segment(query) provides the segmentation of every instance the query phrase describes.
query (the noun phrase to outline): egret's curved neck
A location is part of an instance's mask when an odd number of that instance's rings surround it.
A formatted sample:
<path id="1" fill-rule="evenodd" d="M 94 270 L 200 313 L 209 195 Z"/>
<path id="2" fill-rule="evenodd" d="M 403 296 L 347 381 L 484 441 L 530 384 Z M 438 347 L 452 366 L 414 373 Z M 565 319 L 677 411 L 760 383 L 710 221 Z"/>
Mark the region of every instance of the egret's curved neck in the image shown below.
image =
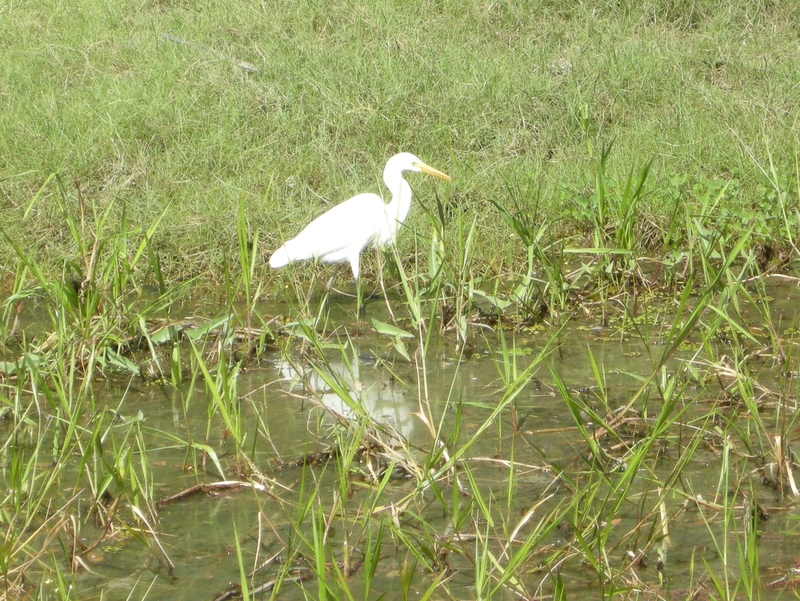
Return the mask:
<path id="1" fill-rule="evenodd" d="M 401 225 L 405 220 L 409 212 L 411 205 L 412 194 L 411 187 L 403 177 L 401 171 L 386 169 L 384 172 L 384 181 L 391 195 L 391 201 L 387 206 L 386 211 L 389 221 L 389 225 L 392 230 L 394 236 Z"/>

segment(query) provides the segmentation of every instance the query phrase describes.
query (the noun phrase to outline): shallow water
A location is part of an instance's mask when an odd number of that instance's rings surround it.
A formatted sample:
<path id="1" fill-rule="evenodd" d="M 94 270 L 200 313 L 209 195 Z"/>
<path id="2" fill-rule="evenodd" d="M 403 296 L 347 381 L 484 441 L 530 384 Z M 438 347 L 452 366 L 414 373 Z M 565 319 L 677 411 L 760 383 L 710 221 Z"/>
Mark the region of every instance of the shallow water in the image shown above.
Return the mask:
<path id="1" fill-rule="evenodd" d="M 457 426 L 459 435 L 448 443 L 451 451 L 466 443 L 484 424 L 506 389 L 502 376 L 512 361 L 520 372 L 547 343 L 553 329 L 505 335 L 511 350 L 504 361 L 496 332 L 475 327 L 468 359 L 448 335 L 429 345 L 423 362 L 413 353 L 417 340 L 407 342 L 413 363 L 395 354 L 391 339 L 364 327 L 356 341 L 339 333 L 321 358 L 302 350 L 300 342 L 286 344 L 289 360 L 276 350 L 244 368 L 235 381 L 245 435 L 244 450 L 270 490 L 234 489 L 200 492 L 158 507 L 155 528 L 164 551 L 157 550 L 150 535 L 135 530 L 136 519 L 127 507 L 120 511 L 132 529 L 110 536 L 85 558 L 87 565 L 74 576 L 80 599 L 211 599 L 240 579 L 236 548 L 237 536 L 247 571 L 292 544 L 299 507 L 311 481 L 320 486 L 314 505 L 325 516 L 332 511 L 331 548 L 344 548 L 349 520 L 331 509 L 337 494 L 336 457 L 318 457 L 347 438 L 341 425 L 358 414 L 327 382 L 336 381 L 383 430 L 387 443 L 406 442 L 422 462 L 433 441 L 431 429 L 441 428 L 445 439 Z M 721 532 L 721 513 L 687 501 L 689 497 L 717 503 L 741 476 L 753 481 L 741 489 L 754 491 L 769 520 L 758 520 L 759 571 L 764 584 L 785 576 L 800 551 L 798 516 L 792 497 L 762 483 L 756 457 L 771 438 L 749 438 L 756 418 L 720 391 L 726 377 L 708 364 L 727 365 L 741 349 L 753 353 L 758 345 L 745 339 L 739 347 L 722 337 L 703 346 L 695 339 L 670 358 L 664 377 L 690 360 L 698 377 L 682 392 L 686 403 L 652 466 L 656 473 L 638 473 L 630 498 L 613 516 L 620 537 L 642 520 L 653 524 L 654 478 L 667 479 L 694 429 L 707 428 L 710 435 L 698 446 L 662 507 L 670 515 L 669 531 L 647 548 L 647 562 L 631 567 L 631 575 L 653 590 L 691 591 L 696 589 L 698 568 L 705 560 L 712 572 L 722 573 L 721 555 L 736 552 L 737 539 L 724 536 L 714 541 L 709 532 Z M 549 508 L 576 495 L 573 484 L 589 482 L 590 452 L 554 382 L 560 376 L 575 399 L 581 399 L 603 416 L 627 403 L 650 373 L 671 320 L 662 312 L 636 330 L 607 318 L 613 309 L 607 309 L 603 328 L 601 314 L 573 318 L 557 337 L 557 345 L 513 403 L 513 412 L 504 409 L 467 451 L 471 475 L 485 498 L 519 518 L 538 502 Z M 139 419 L 146 456 L 134 458 L 145 465 L 154 500 L 162 500 L 200 483 L 241 479 L 234 440 L 218 417 L 209 418 L 208 388 L 201 377 L 177 387 L 122 377 L 94 384 L 96 407 L 116 410 L 119 431 Z M 793 420 L 797 395 L 792 358 L 779 363 L 767 357 L 759 361 L 758 383 L 783 395 L 779 401 L 764 392 L 759 416 L 769 434 L 780 432 L 781 419 Z M 477 598 L 474 536 L 482 526 L 476 514 L 459 536 L 449 540 L 447 593 L 435 598 Z M 397 579 L 410 559 L 387 534 L 381 561 L 368 594 L 358 571 L 345 581 L 355 596 L 402 598 Z M 800 295 L 794 285 L 778 282 L 768 288 L 771 322 L 791 350 L 797 339 L 780 333 L 796 324 Z M 431 529 L 444 537 L 453 528 L 438 504 L 420 505 L 422 514 L 398 516 L 398 524 L 410 531 Z M 595 595 L 603 587 L 595 570 L 571 564 L 561 574 L 567 592 L 578 597 Z M 412 480 L 398 476 L 389 482 L 380 502 L 387 507 L 415 489 Z M 281 586 L 279 598 L 319 597 L 315 578 Z M 741 308 L 743 330 L 761 333 L 769 327 L 756 306 Z M 553 593 L 547 572 L 526 571 L 527 590 L 546 596 Z M 557 525 L 545 540 L 555 550 L 575 543 L 575 530 Z M 357 514 L 374 484 L 354 481 L 346 504 Z M 657 416 L 661 403 L 655 391 L 635 403 L 644 418 Z M 438 575 L 417 570 L 410 586 L 410 595 L 422 594 Z M 625 550 L 637 553 L 645 535 L 614 548 L 613 565 L 626 563 Z M 735 451 L 727 482 L 720 468 L 726 440 Z M 87 544 L 103 534 L 87 518 L 80 539 Z M 272 564 L 252 578 L 255 584 L 275 578 L 281 566 Z M 633 421 L 619 436 L 634 447 L 640 436 Z M 388 322 L 382 301 L 369 303 L 369 316 Z M 218 465 L 188 440 L 213 448 Z M 513 492 L 508 491 L 508 461 L 515 462 Z M 589 430 L 598 427 L 586 413 L 579 418 Z M 105 444 L 123 444 L 110 433 Z M 790 439 L 797 437 L 797 427 L 791 420 Z M 312 464 L 304 468 L 296 462 L 305 457 Z M 659 584 L 659 575 L 667 577 L 666 588 Z M 175 565 L 169 571 L 164 555 Z"/>

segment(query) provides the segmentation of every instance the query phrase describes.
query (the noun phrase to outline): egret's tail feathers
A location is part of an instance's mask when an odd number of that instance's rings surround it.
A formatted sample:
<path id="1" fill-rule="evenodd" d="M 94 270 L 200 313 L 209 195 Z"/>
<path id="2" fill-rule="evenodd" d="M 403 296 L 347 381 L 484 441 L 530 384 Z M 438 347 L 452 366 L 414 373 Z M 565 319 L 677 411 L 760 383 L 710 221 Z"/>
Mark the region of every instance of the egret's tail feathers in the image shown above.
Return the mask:
<path id="1" fill-rule="evenodd" d="M 272 268 L 279 268 L 298 261 L 302 261 L 310 259 L 314 257 L 313 249 L 308 248 L 308 244 L 299 243 L 296 238 L 288 241 L 271 256 L 269 263 Z"/>
<path id="2" fill-rule="evenodd" d="M 269 260 L 269 264 L 271 268 L 278 268 L 283 267 L 289 264 L 290 258 L 286 249 L 285 245 L 280 248 L 271 256 Z"/>

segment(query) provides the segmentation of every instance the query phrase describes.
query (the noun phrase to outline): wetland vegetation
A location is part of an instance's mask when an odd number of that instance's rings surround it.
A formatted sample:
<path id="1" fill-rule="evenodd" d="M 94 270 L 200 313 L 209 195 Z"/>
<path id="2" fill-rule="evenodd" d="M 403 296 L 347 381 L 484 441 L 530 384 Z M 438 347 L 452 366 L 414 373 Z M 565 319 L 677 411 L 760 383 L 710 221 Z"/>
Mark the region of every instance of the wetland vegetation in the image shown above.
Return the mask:
<path id="1" fill-rule="evenodd" d="M 607 599 L 767 599 L 796 597 L 798 377 L 797 277 L 800 176 L 797 91 L 800 84 L 800 11 L 793 3 L 736 1 L 552 2 L 461 1 L 286 3 L 85 2 L 75 6 L 47 0 L 0 6 L 0 99 L 3 300 L 0 327 L 0 599 Z M 416 200 L 396 246 L 382 252 L 384 299 L 376 256 L 364 253 L 365 316 L 357 315 L 345 269 L 328 297 L 323 285 L 334 270 L 306 264 L 270 273 L 264 257 L 326 207 L 359 191 L 379 191 L 384 160 L 399 150 L 410 150 L 454 177 L 450 184 L 411 180 Z"/>

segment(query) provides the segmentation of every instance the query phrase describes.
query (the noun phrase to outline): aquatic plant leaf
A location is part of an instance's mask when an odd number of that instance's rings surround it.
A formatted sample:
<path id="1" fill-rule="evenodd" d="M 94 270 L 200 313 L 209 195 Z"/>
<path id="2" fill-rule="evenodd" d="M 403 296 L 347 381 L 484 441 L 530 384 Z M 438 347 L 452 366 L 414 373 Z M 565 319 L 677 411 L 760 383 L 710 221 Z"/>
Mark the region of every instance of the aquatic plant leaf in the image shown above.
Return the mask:
<path id="1" fill-rule="evenodd" d="M 140 367 L 137 365 L 127 357 L 119 353 L 112 348 L 108 348 L 106 352 L 106 357 L 109 364 L 122 370 L 136 375 L 140 375 Z"/>
<path id="2" fill-rule="evenodd" d="M 474 289 L 472 292 L 473 296 L 478 296 L 482 298 L 488 302 L 496 308 L 503 311 L 509 307 L 512 303 L 511 301 L 505 300 L 495 296 L 487 294 L 480 290 Z"/>
<path id="3" fill-rule="evenodd" d="M 213 330 L 225 324 L 231 320 L 232 315 L 222 315 L 197 328 L 186 331 L 186 335 L 189 340 L 194 341 L 201 339 Z"/>
<path id="4" fill-rule="evenodd" d="M 149 336 L 152 343 L 156 345 L 162 345 L 178 339 L 176 325 L 170 325 L 154 331 Z"/>
<path id="5" fill-rule="evenodd" d="M 401 337 L 397 337 L 394 342 L 394 347 L 397 352 L 408 361 L 411 361 L 410 357 L 408 353 L 405 345 Z"/>
<path id="6" fill-rule="evenodd" d="M 19 372 L 23 370 L 21 370 L 21 366 L 18 362 L 12 361 L 0 361 L 0 374 L 10 375 L 15 374 L 20 375 Z"/>
<path id="7" fill-rule="evenodd" d="M 378 333 L 397 337 L 398 338 L 413 338 L 413 334 L 393 325 L 383 322 L 377 320 L 372 318 L 373 325 Z"/>
<path id="8" fill-rule="evenodd" d="M 208 445 L 200 443 L 192 442 L 191 446 L 206 453 L 210 458 L 216 467 L 218 471 L 222 478 L 227 480 L 227 478 L 216 453 L 213 448 Z"/>
<path id="9" fill-rule="evenodd" d="M 413 338 L 414 335 L 400 328 L 384 322 L 372 318 L 373 325 L 378 333 L 394 337 L 393 345 L 396 351 L 404 358 L 410 362 L 410 358 L 407 349 L 402 339 L 405 338 Z"/>
<path id="10" fill-rule="evenodd" d="M 125 425 L 129 425 L 133 423 L 137 423 L 144 422 L 146 419 L 142 410 L 138 410 L 136 414 L 132 417 L 125 418 Z"/>

